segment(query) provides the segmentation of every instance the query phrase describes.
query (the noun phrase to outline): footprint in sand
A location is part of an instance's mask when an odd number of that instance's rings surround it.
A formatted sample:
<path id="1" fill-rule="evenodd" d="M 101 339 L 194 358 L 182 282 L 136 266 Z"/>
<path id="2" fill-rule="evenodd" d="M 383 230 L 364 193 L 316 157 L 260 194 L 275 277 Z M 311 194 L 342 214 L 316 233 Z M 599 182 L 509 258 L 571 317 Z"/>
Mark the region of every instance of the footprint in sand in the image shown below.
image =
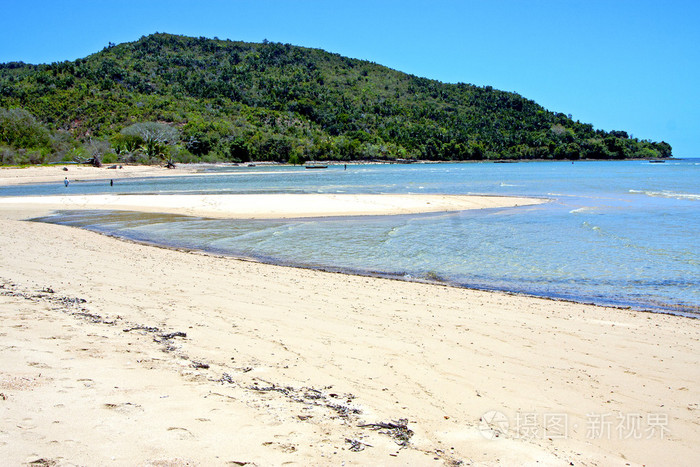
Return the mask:
<path id="1" fill-rule="evenodd" d="M 95 382 L 91 379 L 87 378 L 83 379 L 79 379 L 76 381 L 81 382 L 82 382 L 85 387 L 88 388 L 93 387 L 94 383 Z"/>
<path id="2" fill-rule="evenodd" d="M 52 368 L 48 365 L 44 363 L 40 362 L 29 362 L 28 365 L 37 368 L 45 369 L 49 369 Z"/>
<path id="3" fill-rule="evenodd" d="M 21 438 L 25 441 L 32 442 L 36 442 L 41 441 L 45 439 L 45 436 L 42 435 L 33 431 L 25 431 L 21 433 Z"/>
<path id="4" fill-rule="evenodd" d="M 40 467 L 48 467 L 57 465 L 57 461 L 53 459 L 41 458 L 36 458 L 35 456 L 31 456 L 33 460 L 29 460 L 25 463 L 31 466 Z"/>
<path id="5" fill-rule="evenodd" d="M 173 458 L 175 459 L 164 459 L 148 461 L 144 464 L 144 467 L 173 467 L 190 466 L 195 464 L 187 459 Z"/>
<path id="6" fill-rule="evenodd" d="M 297 449 L 296 445 L 289 443 L 280 443 L 268 441 L 269 442 L 263 442 L 262 445 L 287 453 L 294 453 Z"/>
<path id="7" fill-rule="evenodd" d="M 117 404 L 109 403 L 105 403 L 104 406 L 105 408 L 124 414 L 128 414 L 136 412 L 142 412 L 143 408 L 139 405 L 128 402 L 126 403 L 121 403 Z"/>
<path id="8" fill-rule="evenodd" d="M 180 440 L 192 439 L 194 436 L 190 431 L 184 428 L 180 427 L 170 427 L 166 430 L 170 432 L 171 432 Z"/>

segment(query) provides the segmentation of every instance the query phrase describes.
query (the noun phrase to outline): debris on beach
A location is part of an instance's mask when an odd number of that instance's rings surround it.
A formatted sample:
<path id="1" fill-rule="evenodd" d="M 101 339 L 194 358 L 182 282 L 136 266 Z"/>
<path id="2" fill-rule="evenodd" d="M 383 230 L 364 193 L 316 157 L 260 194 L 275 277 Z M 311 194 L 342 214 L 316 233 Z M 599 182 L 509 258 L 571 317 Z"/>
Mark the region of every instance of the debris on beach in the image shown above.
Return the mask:
<path id="1" fill-rule="evenodd" d="M 222 377 L 218 380 L 218 382 L 230 384 L 234 384 L 235 382 L 232 376 L 227 373 L 223 373 Z"/>
<path id="2" fill-rule="evenodd" d="M 160 338 L 167 340 L 173 339 L 173 338 L 177 337 L 181 337 L 185 338 L 187 337 L 186 333 L 177 331 L 179 332 L 175 332 L 166 334 L 161 334 Z"/>
<path id="3" fill-rule="evenodd" d="M 414 432 L 408 428 L 408 419 L 401 419 L 387 423 L 385 422 L 357 425 L 362 428 L 370 428 L 374 430 L 386 430 L 378 432 L 380 433 L 388 435 L 394 439 L 397 444 L 403 447 L 408 446 L 411 437 L 413 436 Z"/>
<path id="4" fill-rule="evenodd" d="M 260 385 L 256 380 L 252 386 L 243 387 L 246 389 L 257 392 L 277 392 L 288 398 L 289 400 L 306 405 L 310 407 L 318 407 L 329 409 L 335 413 L 335 417 L 343 418 L 347 418 L 351 415 L 357 415 L 363 413 L 359 408 L 348 406 L 356 396 L 349 394 L 341 395 L 334 393 L 327 394 L 318 389 L 306 387 L 297 388 L 290 386 L 280 386 L 266 381 L 260 380 L 265 386 Z M 224 373 L 224 375 L 219 381 L 223 381 L 225 377 L 232 382 L 233 380 L 228 374 Z"/>
<path id="5" fill-rule="evenodd" d="M 151 327 L 138 325 L 139 326 L 135 326 L 128 328 L 124 329 L 123 332 L 140 331 L 151 332 L 151 333 L 160 331 L 159 328 L 155 327 Z"/>
<path id="6" fill-rule="evenodd" d="M 346 443 L 352 444 L 351 445 L 349 449 L 349 450 L 353 452 L 358 452 L 362 451 L 367 447 L 373 447 L 372 445 L 365 443 L 355 439 L 345 438 Z"/>

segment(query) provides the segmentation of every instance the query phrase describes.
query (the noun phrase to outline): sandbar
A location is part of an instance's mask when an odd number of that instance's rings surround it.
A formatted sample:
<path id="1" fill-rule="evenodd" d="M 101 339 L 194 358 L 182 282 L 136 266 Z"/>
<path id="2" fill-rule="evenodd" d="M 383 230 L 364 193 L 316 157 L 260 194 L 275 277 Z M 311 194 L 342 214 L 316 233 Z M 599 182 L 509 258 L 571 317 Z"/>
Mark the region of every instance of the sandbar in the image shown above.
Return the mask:
<path id="1" fill-rule="evenodd" d="M 0 209 L 9 212 L 34 214 L 54 210 L 77 210 L 82 209 L 121 210 L 165 213 L 218 218 L 264 219 L 314 217 L 410 214 L 524 206 L 545 203 L 546 199 L 519 197 L 426 194 L 209 194 L 122 194 L 68 195 L 55 196 L 0 197 Z M 125 166 L 121 169 L 109 169 L 72 165 L 66 173 L 59 167 L 35 167 L 0 170 L 0 186 L 52 182 L 61 184 L 64 175 L 70 175 L 72 181 L 94 179 L 204 175 L 201 171 L 206 164 L 178 165 L 174 170 L 150 166 Z"/>
<path id="2" fill-rule="evenodd" d="M 280 194 L 166 195 L 108 195 L 5 197 L 0 198 L 0 209 L 27 212 L 33 210 L 78 210 L 82 209 L 119 210 L 166 213 L 219 218 L 262 219 L 312 217 L 374 215 L 393 215 L 523 206 L 537 204 L 547 201 L 542 199 L 517 197 L 457 195 L 361 194 Z"/>

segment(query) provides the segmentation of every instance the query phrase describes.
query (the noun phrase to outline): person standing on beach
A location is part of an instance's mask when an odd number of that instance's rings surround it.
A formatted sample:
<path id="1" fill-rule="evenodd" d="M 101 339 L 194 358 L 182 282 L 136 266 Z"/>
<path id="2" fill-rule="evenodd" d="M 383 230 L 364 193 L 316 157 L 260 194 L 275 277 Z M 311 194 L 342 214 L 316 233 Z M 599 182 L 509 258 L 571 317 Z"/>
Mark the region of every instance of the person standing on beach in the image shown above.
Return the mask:
<path id="1" fill-rule="evenodd" d="M 69 181 L 66 176 L 64 179 L 64 186 L 67 187 L 68 187 L 70 182 Z"/>

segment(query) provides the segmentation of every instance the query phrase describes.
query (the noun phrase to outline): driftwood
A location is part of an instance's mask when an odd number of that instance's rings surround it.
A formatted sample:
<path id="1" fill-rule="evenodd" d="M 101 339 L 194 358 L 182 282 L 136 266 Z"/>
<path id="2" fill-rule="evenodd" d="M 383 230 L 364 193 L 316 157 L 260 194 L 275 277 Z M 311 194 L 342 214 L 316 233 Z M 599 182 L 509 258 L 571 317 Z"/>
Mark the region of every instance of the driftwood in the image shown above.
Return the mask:
<path id="1" fill-rule="evenodd" d="M 87 159 L 75 158 L 74 161 L 79 164 L 90 165 L 94 166 L 95 167 L 101 167 L 102 163 L 99 157 L 98 156 L 94 156 L 94 157 Z"/>

